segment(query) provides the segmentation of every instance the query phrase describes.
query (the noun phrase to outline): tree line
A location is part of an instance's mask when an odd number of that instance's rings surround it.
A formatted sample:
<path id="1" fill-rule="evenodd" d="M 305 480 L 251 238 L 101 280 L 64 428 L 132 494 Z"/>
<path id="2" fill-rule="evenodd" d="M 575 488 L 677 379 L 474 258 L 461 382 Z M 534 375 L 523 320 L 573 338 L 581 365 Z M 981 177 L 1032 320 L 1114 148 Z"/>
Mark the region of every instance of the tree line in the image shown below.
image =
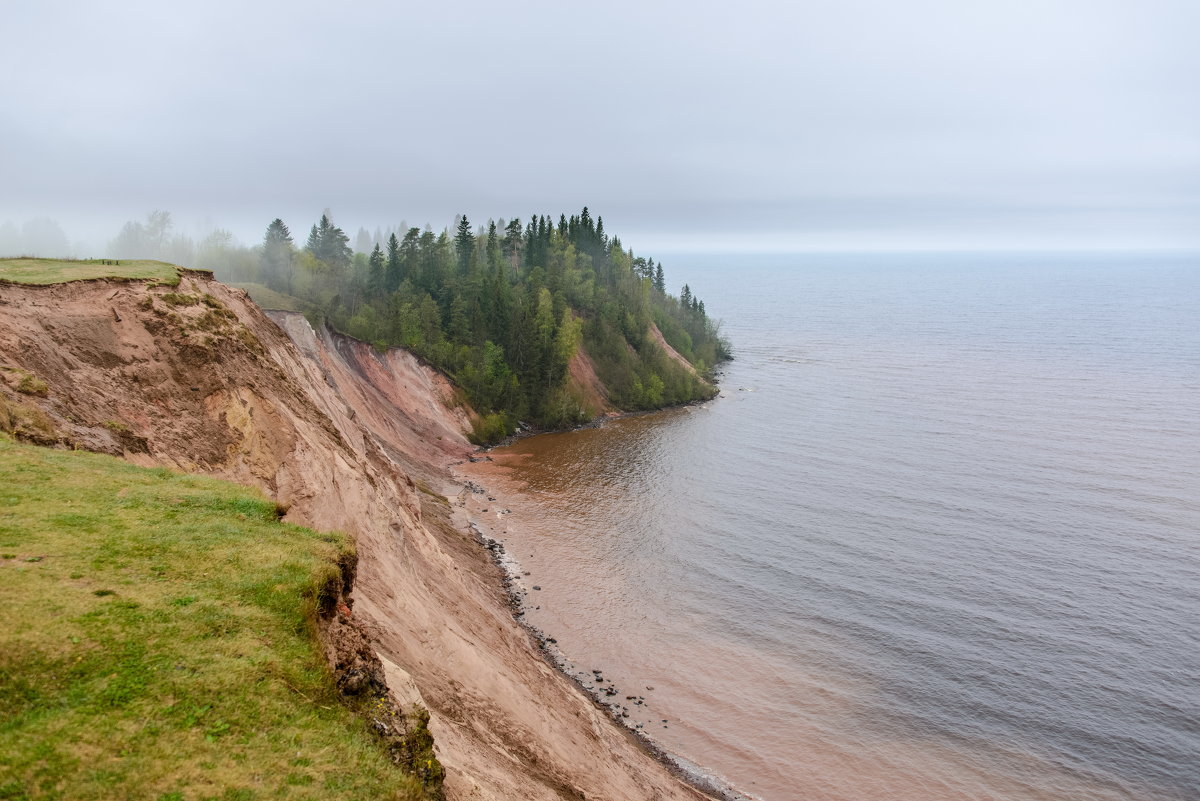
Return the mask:
<path id="1" fill-rule="evenodd" d="M 311 320 L 381 347 L 404 346 L 451 376 L 480 415 L 474 435 L 479 442 L 493 442 L 514 431 L 520 423 L 553 429 L 582 422 L 599 412 L 573 390 L 567 375 L 579 347 L 584 347 L 613 404 L 624 410 L 652 409 L 707 397 L 714 391 L 702 377 L 731 352 L 701 302 L 686 284 L 678 297 L 667 292 L 663 264 L 634 254 L 585 207 L 579 214 L 493 220 L 475 228 L 464 214 L 451 229 L 405 227 L 372 237 L 360 228 L 355 243 L 325 212 L 304 236 L 295 236 L 281 218 L 269 222 L 260 246 L 248 249 L 224 240 L 194 266 L 214 269 L 219 279 L 246 287 L 262 305 L 304 310 Z M 146 223 L 128 223 L 122 236 L 165 237 L 170 222 L 151 214 Z M 666 356 L 650 336 L 653 323 L 667 342 L 695 367 L 692 372 Z"/>

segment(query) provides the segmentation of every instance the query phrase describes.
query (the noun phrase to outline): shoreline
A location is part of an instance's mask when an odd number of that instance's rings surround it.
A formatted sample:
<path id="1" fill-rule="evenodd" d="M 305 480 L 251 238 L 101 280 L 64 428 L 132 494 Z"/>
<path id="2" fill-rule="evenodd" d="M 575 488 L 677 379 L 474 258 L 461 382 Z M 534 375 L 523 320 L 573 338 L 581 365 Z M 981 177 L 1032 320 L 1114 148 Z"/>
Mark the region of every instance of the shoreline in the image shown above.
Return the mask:
<path id="1" fill-rule="evenodd" d="M 706 398 L 700 398 L 652 409 L 629 411 L 614 411 L 601 414 L 586 422 L 569 427 L 544 429 L 534 427 L 520 428 L 514 433 L 491 445 L 476 445 L 478 451 L 486 455 L 491 450 L 510 446 L 524 439 L 547 434 L 555 434 L 599 428 L 612 421 L 658 414 L 672 410 L 704 405 L 723 396 L 720 381 L 729 358 L 712 367 L 712 378 L 709 382 L 713 389 L 713 394 Z M 473 456 L 468 459 L 472 462 L 487 461 L 487 459 Z"/>
<path id="2" fill-rule="evenodd" d="M 482 521 L 481 509 L 471 507 L 471 502 L 494 504 L 503 501 L 475 475 L 465 475 L 457 468 L 463 464 L 493 461 L 486 455 L 487 447 L 481 456 L 470 456 L 467 461 L 449 464 L 449 473 L 460 491 L 448 497 L 452 505 L 462 516 L 459 524 L 487 554 L 500 573 L 502 587 L 511 616 L 530 637 L 543 660 L 567 679 L 637 743 L 649 755 L 661 764 L 675 777 L 694 789 L 719 801 L 758 801 L 757 797 L 735 788 L 728 780 L 665 748 L 646 731 L 642 725 L 629 723 L 629 705 L 644 702 L 643 696 L 626 696 L 598 671 L 581 670 L 559 649 L 555 638 L 530 622 L 526 616 L 528 593 L 524 586 L 522 564 L 508 552 L 503 541 L 487 530 L 491 525 Z M 609 420 L 656 414 L 666 409 L 623 413 L 603 417 L 567 431 L 601 427 Z M 505 445 L 539 434 L 566 432 L 538 431 L 515 435 Z M 710 399 L 667 408 L 701 405 Z"/>

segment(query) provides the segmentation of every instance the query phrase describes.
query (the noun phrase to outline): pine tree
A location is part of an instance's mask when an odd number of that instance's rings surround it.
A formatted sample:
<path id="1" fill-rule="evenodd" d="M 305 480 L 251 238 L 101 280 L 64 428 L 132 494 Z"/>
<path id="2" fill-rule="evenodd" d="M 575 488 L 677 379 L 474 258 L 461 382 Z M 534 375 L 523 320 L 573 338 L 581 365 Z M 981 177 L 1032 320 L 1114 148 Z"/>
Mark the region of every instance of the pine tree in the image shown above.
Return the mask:
<path id="1" fill-rule="evenodd" d="M 641 279 L 648 278 L 650 269 L 645 258 L 641 256 L 631 259 L 631 267 L 634 275 Z"/>
<path id="2" fill-rule="evenodd" d="M 654 270 L 654 276 L 653 280 L 654 288 L 660 293 L 665 293 L 665 277 L 663 267 L 661 261 L 659 261 Z"/>

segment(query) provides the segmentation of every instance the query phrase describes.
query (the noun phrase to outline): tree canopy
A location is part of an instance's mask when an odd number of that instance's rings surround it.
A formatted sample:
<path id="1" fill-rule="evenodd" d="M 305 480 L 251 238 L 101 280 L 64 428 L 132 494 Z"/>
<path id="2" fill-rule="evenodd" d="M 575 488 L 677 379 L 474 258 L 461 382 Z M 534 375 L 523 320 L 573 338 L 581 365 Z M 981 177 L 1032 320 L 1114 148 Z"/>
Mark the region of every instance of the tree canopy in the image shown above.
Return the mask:
<path id="1" fill-rule="evenodd" d="M 704 378 L 715 364 L 731 355 L 727 344 L 688 285 L 677 298 L 667 293 L 663 263 L 637 255 L 605 231 L 603 219 L 584 207 L 579 214 L 491 220 L 475 228 L 464 214 L 455 219 L 453 230 L 407 227 L 370 234 L 360 227 L 353 252 L 346 234 L 325 212 L 311 228 L 303 249 L 297 250 L 288 226 L 280 219 L 271 220 L 256 251 L 237 246 L 227 234 L 199 243 L 195 266 L 213 269 L 221 279 L 271 291 L 271 301 L 306 310 L 312 319 L 375 345 L 406 347 L 450 375 L 481 416 L 476 429 L 479 441 L 495 441 L 523 423 L 550 428 L 580 423 L 601 412 L 567 380 L 581 348 L 608 391 L 608 402 L 623 410 L 650 409 L 707 397 L 715 390 Z M 169 228 L 169 216 L 126 226 L 139 237 Z M 667 356 L 651 335 L 653 325 L 692 369 Z"/>

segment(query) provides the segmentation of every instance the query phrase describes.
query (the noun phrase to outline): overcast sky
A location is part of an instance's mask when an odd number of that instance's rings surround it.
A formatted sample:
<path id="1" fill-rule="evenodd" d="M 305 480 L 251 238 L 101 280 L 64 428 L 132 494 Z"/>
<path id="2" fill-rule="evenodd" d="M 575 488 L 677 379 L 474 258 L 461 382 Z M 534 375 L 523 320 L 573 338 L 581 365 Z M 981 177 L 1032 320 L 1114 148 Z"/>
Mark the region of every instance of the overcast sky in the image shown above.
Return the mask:
<path id="1" fill-rule="evenodd" d="M 1025 247 L 1199 247 L 1200 238 L 1200 3 L 1195 0 L 795 0 L 791 2 L 428 2 L 424 3 L 40 2 L 9 3 L 0 16 L 0 222 L 52 216 L 76 239 L 101 248 L 124 221 L 166 208 L 186 234 L 216 224 L 253 243 L 276 215 L 302 235 L 326 207 L 348 232 L 400 223 L 445 227 L 460 212 L 473 220 L 577 210 L 585 204 L 637 251 Z"/>

